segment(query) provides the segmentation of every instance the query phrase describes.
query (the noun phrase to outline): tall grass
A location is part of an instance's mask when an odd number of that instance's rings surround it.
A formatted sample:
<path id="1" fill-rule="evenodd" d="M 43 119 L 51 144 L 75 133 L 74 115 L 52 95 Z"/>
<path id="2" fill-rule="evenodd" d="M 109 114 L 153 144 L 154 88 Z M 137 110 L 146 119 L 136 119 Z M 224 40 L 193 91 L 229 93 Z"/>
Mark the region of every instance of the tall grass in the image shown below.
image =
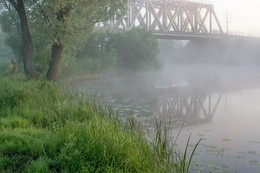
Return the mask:
<path id="1" fill-rule="evenodd" d="M 154 162 L 159 163 L 164 165 L 161 169 L 165 171 L 163 172 L 180 173 L 190 173 L 190 168 L 192 161 L 193 157 L 198 146 L 202 139 L 201 139 L 196 143 L 194 148 L 191 151 L 190 157 L 189 155 L 188 157 L 188 153 L 190 149 L 188 147 L 190 143 L 191 135 L 189 137 L 186 143 L 186 145 L 183 151 L 178 147 L 176 143 L 179 136 L 183 128 L 184 123 L 179 130 L 179 131 L 175 137 L 175 141 L 173 138 L 172 140 L 171 128 L 170 130 L 171 125 L 171 121 L 170 121 L 166 124 L 165 124 L 161 121 L 155 123 L 155 135 L 151 137 L 150 135 L 149 139 L 150 137 L 150 144 L 152 148 Z"/>
<path id="2" fill-rule="evenodd" d="M 161 130 L 161 125 L 158 124 L 158 129 L 154 142 L 148 142 L 143 133 L 142 128 L 133 118 L 129 118 L 127 122 L 121 122 L 111 110 L 100 103 L 91 98 L 85 97 L 79 94 L 67 93 L 61 89 L 55 84 L 44 81 L 28 81 L 22 78 L 7 78 L 1 77 L 0 92 L 0 172 L 43 172 L 57 172 L 72 173 L 70 172 L 121 173 L 129 172 L 138 173 L 147 173 L 188 172 L 191 158 L 187 164 L 181 165 L 175 158 L 176 150 L 169 143 L 167 136 L 167 129 Z M 185 153 L 182 162 L 186 162 L 187 158 Z"/>
<path id="3" fill-rule="evenodd" d="M 193 148 L 190 156 L 189 159 L 187 155 L 188 149 L 188 145 L 189 147 L 190 141 L 191 135 L 190 135 L 186 144 L 185 151 L 184 149 L 184 153 L 180 158 L 179 156 L 179 161 L 177 165 L 177 172 L 189 173 L 191 162 L 197 148 L 202 139 L 202 138 L 196 143 L 194 148 Z"/>

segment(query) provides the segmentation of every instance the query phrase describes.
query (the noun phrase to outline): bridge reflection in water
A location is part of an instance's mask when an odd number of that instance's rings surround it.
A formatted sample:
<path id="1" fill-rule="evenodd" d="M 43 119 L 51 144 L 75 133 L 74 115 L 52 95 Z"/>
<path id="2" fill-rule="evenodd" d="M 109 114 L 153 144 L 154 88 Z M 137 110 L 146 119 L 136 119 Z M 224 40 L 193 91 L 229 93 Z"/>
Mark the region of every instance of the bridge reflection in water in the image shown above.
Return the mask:
<path id="1" fill-rule="evenodd" d="M 172 125 L 176 125 L 184 123 L 186 126 L 193 125 L 203 123 L 211 122 L 214 115 L 222 99 L 225 94 L 221 93 L 192 93 L 190 94 L 170 96 L 161 97 L 157 102 L 153 112 L 154 118 L 165 121 L 171 121 Z"/>

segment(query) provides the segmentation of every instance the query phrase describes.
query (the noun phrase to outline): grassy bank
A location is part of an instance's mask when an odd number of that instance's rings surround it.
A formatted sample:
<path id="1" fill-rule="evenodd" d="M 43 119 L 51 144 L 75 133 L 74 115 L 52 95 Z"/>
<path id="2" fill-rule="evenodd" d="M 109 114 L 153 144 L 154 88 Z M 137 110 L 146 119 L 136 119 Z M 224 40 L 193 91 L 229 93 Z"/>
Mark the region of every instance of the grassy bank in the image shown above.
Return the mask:
<path id="1" fill-rule="evenodd" d="M 174 160 L 172 150 L 168 148 L 163 137 L 157 134 L 157 142 L 153 143 L 148 142 L 142 134 L 136 127 L 132 120 L 124 124 L 114 117 L 110 110 L 89 98 L 84 97 L 78 94 L 69 94 L 60 89 L 57 85 L 44 81 L 26 81 L 25 79 L 14 77 L 1 78 L 0 91 L 0 172 L 6 172 L 10 173 L 15 172 L 62 172 L 66 173 L 78 172 L 82 172 L 86 173 L 91 172 L 100 173 L 109 172 L 113 173 L 126 172 L 146 173 L 153 172 L 157 173 L 174 172 L 185 172 L 185 164 L 181 168 L 178 162 L 182 159 Z"/>

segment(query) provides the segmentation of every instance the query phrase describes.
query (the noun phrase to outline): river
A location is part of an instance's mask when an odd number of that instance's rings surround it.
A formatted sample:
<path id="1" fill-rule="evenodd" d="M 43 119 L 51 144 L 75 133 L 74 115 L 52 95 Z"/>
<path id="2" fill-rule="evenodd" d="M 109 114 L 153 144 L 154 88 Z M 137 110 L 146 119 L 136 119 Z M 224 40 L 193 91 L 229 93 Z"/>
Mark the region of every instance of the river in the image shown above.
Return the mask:
<path id="1" fill-rule="evenodd" d="M 89 81 L 83 81 L 70 85 L 74 88 L 85 93 L 92 93 L 99 99 L 118 113 L 123 120 L 129 115 L 133 116 L 148 128 L 153 128 L 152 124 L 157 120 L 161 119 L 166 122 L 173 121 L 171 130 L 172 138 L 174 141 L 181 124 L 186 123 L 177 140 L 178 147 L 184 150 L 188 138 L 191 133 L 191 141 L 189 147 L 190 152 L 195 144 L 202 138 L 194 156 L 191 168 L 191 172 L 216 173 L 260 173 L 260 86 L 260 72 L 258 67 L 224 67 L 216 74 L 205 79 L 205 68 L 197 67 L 193 69 L 189 67 L 192 77 L 187 77 L 187 75 L 176 75 L 179 74 L 185 74 L 180 70 L 188 68 L 175 69 L 179 73 L 174 73 L 174 80 L 170 80 L 162 81 L 162 77 L 157 74 L 149 75 L 144 82 L 143 78 L 146 74 L 136 79 L 125 77 L 114 78 L 112 77 L 106 77 L 99 80 Z M 212 74 L 216 69 L 206 66 L 212 70 L 206 73 Z M 204 81 L 202 82 L 195 82 L 193 81 Z M 196 74 L 192 72 L 196 70 Z M 166 103 L 166 107 L 162 105 Z M 155 78 L 160 80 L 154 80 Z"/>
<path id="2" fill-rule="evenodd" d="M 260 129 L 260 89 L 247 89 L 232 93 L 227 94 L 227 98 L 226 102 L 221 102 L 213 118 L 212 122 L 189 127 L 183 129 L 178 139 L 183 146 L 190 133 L 192 133 L 192 142 L 193 144 L 201 138 L 202 138 L 202 142 L 200 144 L 194 157 L 195 163 L 192 170 L 201 170 L 202 172 L 237 173 L 260 173 L 260 137 L 259 133 Z"/>

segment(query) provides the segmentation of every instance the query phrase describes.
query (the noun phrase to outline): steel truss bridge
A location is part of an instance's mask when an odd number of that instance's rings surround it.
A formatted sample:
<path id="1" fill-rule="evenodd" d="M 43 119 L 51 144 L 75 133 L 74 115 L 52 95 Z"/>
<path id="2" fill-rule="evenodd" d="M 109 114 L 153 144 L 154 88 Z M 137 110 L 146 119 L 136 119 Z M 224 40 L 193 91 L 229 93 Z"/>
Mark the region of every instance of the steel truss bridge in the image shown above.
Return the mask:
<path id="1" fill-rule="evenodd" d="M 98 23 L 95 28 L 103 28 L 111 30 L 130 30 L 133 28 L 141 28 L 146 29 L 150 31 L 156 36 L 160 39 L 185 39 L 189 40 L 195 38 L 214 38 L 223 37 L 224 33 L 216 14 L 212 3 L 206 1 L 182 0 L 128 0 L 127 9 L 127 15 L 120 19 L 111 19 L 110 21 L 103 23 Z"/>

